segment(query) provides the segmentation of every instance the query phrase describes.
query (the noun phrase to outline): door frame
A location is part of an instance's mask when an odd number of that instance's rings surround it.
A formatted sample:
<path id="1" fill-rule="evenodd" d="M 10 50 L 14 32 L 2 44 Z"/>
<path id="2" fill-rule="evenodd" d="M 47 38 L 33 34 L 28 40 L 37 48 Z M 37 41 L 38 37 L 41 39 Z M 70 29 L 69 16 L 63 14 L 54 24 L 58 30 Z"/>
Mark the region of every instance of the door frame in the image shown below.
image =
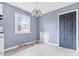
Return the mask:
<path id="1" fill-rule="evenodd" d="M 59 35 L 60 37 L 59 30 L 59 23 L 60 25 L 59 21 L 59 17 L 60 15 L 72 12 L 76 11 L 76 51 L 78 51 L 78 9 L 74 9 L 76 10 L 65 11 L 67 12 L 58 13 L 58 46 L 59 44 Z"/>

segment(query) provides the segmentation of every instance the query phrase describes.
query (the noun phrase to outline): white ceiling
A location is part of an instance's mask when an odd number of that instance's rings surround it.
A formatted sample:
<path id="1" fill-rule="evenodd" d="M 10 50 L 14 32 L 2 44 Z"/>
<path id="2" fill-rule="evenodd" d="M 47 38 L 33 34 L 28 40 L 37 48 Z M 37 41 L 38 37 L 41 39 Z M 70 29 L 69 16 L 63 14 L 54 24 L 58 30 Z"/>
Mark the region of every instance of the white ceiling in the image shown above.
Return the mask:
<path id="1" fill-rule="evenodd" d="M 67 6 L 71 4 L 72 4 L 77 2 L 40 2 L 39 1 L 38 6 L 42 12 L 42 14 L 44 14 L 50 12 L 59 8 L 61 8 Z M 31 12 L 32 12 L 32 11 L 35 7 L 36 6 L 36 2 L 7 2 L 7 3 L 20 8 L 26 11 Z"/>

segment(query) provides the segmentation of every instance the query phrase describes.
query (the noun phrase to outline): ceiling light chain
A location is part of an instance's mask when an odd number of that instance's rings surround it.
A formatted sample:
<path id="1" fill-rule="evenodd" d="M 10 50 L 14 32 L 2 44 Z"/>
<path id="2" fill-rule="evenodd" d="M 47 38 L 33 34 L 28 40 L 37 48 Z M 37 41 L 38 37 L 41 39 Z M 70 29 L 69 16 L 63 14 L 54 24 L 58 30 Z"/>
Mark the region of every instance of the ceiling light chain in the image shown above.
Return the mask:
<path id="1" fill-rule="evenodd" d="M 36 8 L 33 9 L 32 14 L 33 16 L 37 17 L 41 16 L 41 11 L 38 7 L 38 2 L 36 2 Z"/>

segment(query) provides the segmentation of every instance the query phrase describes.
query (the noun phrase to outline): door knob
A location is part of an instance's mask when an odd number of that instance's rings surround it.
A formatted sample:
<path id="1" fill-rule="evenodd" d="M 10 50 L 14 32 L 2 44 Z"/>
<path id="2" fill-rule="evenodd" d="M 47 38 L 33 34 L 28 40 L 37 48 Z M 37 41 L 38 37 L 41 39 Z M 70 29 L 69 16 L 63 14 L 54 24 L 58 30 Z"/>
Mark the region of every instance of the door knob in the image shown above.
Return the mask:
<path id="1" fill-rule="evenodd" d="M 62 35 L 62 32 L 61 33 Z"/>

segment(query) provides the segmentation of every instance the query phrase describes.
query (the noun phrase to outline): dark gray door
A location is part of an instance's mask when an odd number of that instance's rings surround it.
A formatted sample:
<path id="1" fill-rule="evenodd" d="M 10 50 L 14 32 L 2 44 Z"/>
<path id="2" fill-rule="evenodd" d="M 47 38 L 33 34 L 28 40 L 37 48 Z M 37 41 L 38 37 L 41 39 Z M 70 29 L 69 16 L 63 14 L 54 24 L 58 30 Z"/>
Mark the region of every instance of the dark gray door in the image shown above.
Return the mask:
<path id="1" fill-rule="evenodd" d="M 72 49 L 76 49 L 76 11 L 73 12 L 60 15 L 59 16 L 59 34 L 60 32 L 59 37 L 59 46 L 68 48 Z"/>

